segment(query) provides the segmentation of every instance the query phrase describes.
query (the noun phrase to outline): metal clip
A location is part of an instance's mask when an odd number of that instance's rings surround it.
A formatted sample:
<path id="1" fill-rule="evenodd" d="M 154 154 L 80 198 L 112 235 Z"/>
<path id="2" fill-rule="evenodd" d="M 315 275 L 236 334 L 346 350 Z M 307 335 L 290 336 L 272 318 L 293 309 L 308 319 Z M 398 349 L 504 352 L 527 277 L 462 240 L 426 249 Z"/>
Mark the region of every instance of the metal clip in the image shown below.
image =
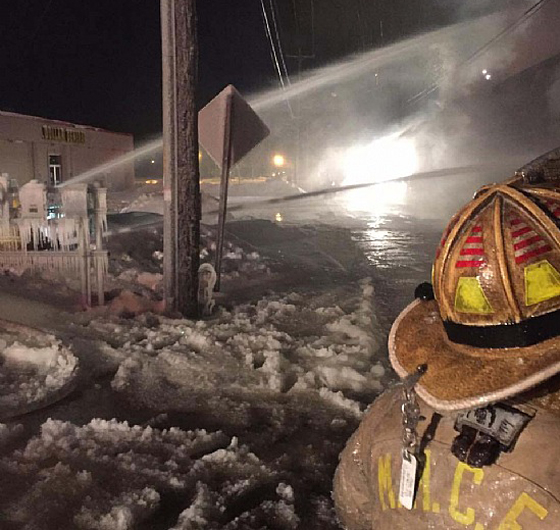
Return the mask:
<path id="1" fill-rule="evenodd" d="M 403 382 L 403 400 L 401 408 L 402 414 L 403 436 L 403 444 L 401 470 L 399 489 L 399 501 L 406 509 L 411 510 L 413 507 L 418 482 L 419 466 L 419 459 L 417 455 L 418 440 L 417 427 L 420 417 L 420 408 L 417 402 L 414 388 L 421 377 L 427 370 L 427 365 L 424 364 L 417 367 L 414 373 L 408 376 Z"/>
<path id="2" fill-rule="evenodd" d="M 417 369 L 403 381 L 403 402 L 401 407 L 403 431 L 403 457 L 405 452 L 411 455 L 415 455 L 418 442 L 417 427 L 420 415 L 420 409 L 416 399 L 416 394 L 414 387 L 427 369 L 427 365 L 424 364 L 417 367 Z"/>

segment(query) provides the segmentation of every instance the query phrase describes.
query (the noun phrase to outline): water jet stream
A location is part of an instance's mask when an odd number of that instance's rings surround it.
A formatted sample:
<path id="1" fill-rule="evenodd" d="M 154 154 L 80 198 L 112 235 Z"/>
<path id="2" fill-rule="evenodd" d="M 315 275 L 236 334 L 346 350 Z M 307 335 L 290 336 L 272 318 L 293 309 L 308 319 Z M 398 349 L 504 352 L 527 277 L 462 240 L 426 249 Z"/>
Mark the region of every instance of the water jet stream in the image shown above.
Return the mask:
<path id="1" fill-rule="evenodd" d="M 289 98 L 298 97 L 342 81 L 346 81 L 399 60 L 409 59 L 437 44 L 442 44 L 458 38 L 463 34 L 470 35 L 470 41 L 476 28 L 479 30 L 487 24 L 494 27 L 503 25 L 503 21 L 499 20 L 499 15 L 489 15 L 472 21 L 455 24 L 446 28 L 433 31 L 398 42 L 382 48 L 371 51 L 340 63 L 324 67 L 312 72 L 305 78 L 293 83 L 284 90 L 275 90 L 259 95 L 248 98 L 248 102 L 255 111 L 264 111 L 276 105 L 285 103 Z M 86 181 L 96 176 L 107 172 L 114 168 L 148 154 L 161 150 L 163 145 L 163 140 L 158 138 L 138 149 L 100 165 L 76 176 L 60 184 L 59 188 L 76 183 Z M 485 32 L 480 30 L 481 35 Z"/>
<path id="2" fill-rule="evenodd" d="M 162 149 L 163 141 L 160 137 L 159 139 L 154 140 L 140 148 L 121 156 L 99 165 L 76 176 L 68 180 L 61 183 L 57 187 L 61 188 L 69 185 L 74 184 L 88 180 L 99 174 L 103 174 L 119 166 L 135 160 L 135 159 L 157 151 Z"/>
<path id="3" fill-rule="evenodd" d="M 511 166 L 502 164 L 494 165 L 475 165 L 415 173 L 407 176 L 381 181 L 376 181 L 337 187 L 331 187 L 309 192 L 249 202 L 228 207 L 228 212 L 235 212 L 252 209 L 256 206 L 273 205 L 282 203 L 308 199 L 321 196 L 338 194 L 349 191 L 397 182 L 410 182 L 455 175 L 468 174 L 479 174 L 483 172 L 498 171 L 511 171 Z M 108 231 L 106 234 L 108 237 L 123 233 L 127 233 L 143 229 L 160 227 L 163 223 L 163 218 L 153 222 L 129 226 L 122 228 Z M 219 210 L 206 211 L 206 215 L 218 214 Z"/>
<path id="4" fill-rule="evenodd" d="M 504 25 L 497 15 L 488 15 L 471 21 L 454 24 L 445 28 L 425 33 L 360 55 L 351 60 L 324 67 L 308 74 L 308 76 L 285 89 L 276 89 L 267 93 L 248 99 L 254 111 L 261 111 L 295 97 L 299 97 L 316 90 L 342 81 L 346 81 L 400 60 L 413 58 L 436 44 L 443 44 L 457 39 L 462 34 L 469 35 L 473 45 L 478 46 L 472 36 L 477 26 L 488 24 L 499 27 Z M 480 37 L 483 42 L 484 37 Z"/>

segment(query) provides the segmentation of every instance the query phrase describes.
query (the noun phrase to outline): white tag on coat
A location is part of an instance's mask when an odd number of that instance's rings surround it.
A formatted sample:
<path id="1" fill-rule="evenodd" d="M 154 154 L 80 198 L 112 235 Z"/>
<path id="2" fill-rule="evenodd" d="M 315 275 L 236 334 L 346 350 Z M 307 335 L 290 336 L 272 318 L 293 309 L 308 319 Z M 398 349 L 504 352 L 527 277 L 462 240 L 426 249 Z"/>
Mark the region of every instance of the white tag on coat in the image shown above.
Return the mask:
<path id="1" fill-rule="evenodd" d="M 416 479 L 417 469 L 417 460 L 415 456 L 410 454 L 405 450 L 403 453 L 401 469 L 399 493 L 399 500 L 402 506 L 409 510 L 413 509 L 415 494 Z"/>

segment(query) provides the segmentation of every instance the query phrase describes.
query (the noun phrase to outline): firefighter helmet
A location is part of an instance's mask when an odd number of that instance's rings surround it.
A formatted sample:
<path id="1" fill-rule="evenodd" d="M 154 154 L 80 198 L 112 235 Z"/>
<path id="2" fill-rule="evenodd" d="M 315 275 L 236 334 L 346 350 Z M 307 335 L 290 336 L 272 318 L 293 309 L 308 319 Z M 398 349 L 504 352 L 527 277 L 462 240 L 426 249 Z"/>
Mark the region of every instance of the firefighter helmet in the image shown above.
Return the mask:
<path id="1" fill-rule="evenodd" d="M 389 352 L 392 365 L 401 377 L 411 374 L 419 364 L 428 364 L 428 369 L 417 388 L 418 394 L 429 404 L 438 410 L 457 410 L 477 407 L 515 395 L 560 372 L 560 194 L 555 187 L 537 186 L 519 181 L 484 187 L 449 223 L 436 254 L 432 278 L 435 300 L 416 300 L 405 309 L 393 324 L 389 339 Z"/>

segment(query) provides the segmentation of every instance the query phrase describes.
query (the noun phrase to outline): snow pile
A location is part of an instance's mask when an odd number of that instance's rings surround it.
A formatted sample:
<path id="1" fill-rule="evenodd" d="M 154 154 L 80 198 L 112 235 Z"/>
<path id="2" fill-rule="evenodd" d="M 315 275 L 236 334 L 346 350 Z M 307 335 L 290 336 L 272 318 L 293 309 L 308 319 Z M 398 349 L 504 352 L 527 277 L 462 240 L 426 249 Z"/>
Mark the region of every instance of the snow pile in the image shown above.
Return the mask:
<path id="1" fill-rule="evenodd" d="M 23 494 L 5 513 L 6 520 L 19 523 L 28 528 L 77 528 L 81 530 L 132 530 L 142 523 L 151 528 L 150 522 L 174 513 L 175 529 L 244 529 L 247 518 L 263 522 L 274 520 L 282 522 L 282 528 L 296 529 L 299 518 L 295 515 L 293 486 L 277 479 L 276 473 L 234 438 L 230 439 L 221 432 L 208 433 L 204 430 L 186 431 L 176 428 L 160 430 L 149 427 L 130 426 L 125 422 L 97 420 L 81 427 L 62 421 L 49 420 L 43 424 L 40 434 L 30 440 L 24 448 L 0 460 L 0 469 L 4 476 L 18 476 Z M 267 490 L 263 498 L 248 499 L 263 487 Z"/>
<path id="2" fill-rule="evenodd" d="M 106 513 L 101 513 L 96 509 L 89 506 L 83 506 L 74 518 L 75 525 L 80 529 L 95 530 L 126 530 L 134 528 L 136 521 L 143 520 L 154 511 L 158 504 L 160 499 L 159 495 L 153 488 L 144 488 L 143 490 L 133 491 L 124 493 L 115 498 L 110 501 L 110 510 Z M 86 475 L 87 479 L 91 480 L 91 475 Z"/>
<path id="3" fill-rule="evenodd" d="M 49 347 L 41 348 L 30 348 L 15 341 L 11 346 L 5 348 L 2 353 L 5 368 L 14 368 L 27 366 L 36 368 L 38 372 L 46 372 L 57 365 L 59 356 L 58 348 L 54 345 Z"/>
<path id="4" fill-rule="evenodd" d="M 338 306 L 314 306 L 313 302 L 297 294 L 263 299 L 256 304 L 239 306 L 231 311 L 222 310 L 213 322 L 161 319 L 161 324 L 151 329 L 142 329 L 135 320 L 115 326 L 108 320 L 94 320 L 89 326 L 103 334 L 118 336 L 118 346 L 125 358 L 118 370 L 113 382 L 114 389 L 125 394 L 129 399 L 157 409 L 156 401 L 172 408 L 209 413 L 243 424 L 248 402 L 269 400 L 279 394 L 293 394 L 311 392 L 326 402 L 359 416 L 361 405 L 355 398 L 360 396 L 365 403 L 382 390 L 385 368 L 379 359 L 380 333 L 373 311 L 373 291 L 370 281 L 366 279 L 361 286 L 361 294 L 354 311 L 346 313 Z M 228 398 L 216 395 L 215 388 L 220 388 Z"/>
<path id="5" fill-rule="evenodd" d="M 109 401 L 99 409 L 103 414 L 109 409 L 133 418 L 136 425 L 116 420 L 89 419 L 69 421 L 49 420 L 43 423 L 39 434 L 28 439 L 14 426 L 0 426 L 0 443 L 5 448 L 0 463 L 0 473 L 16 485 L 14 493 L 5 501 L 0 490 L 0 510 L 10 522 L 31 528 L 126 529 L 142 528 L 167 529 L 233 530 L 266 528 L 335 530 L 336 524 L 330 497 L 332 475 L 341 449 L 358 422 L 364 409 L 387 382 L 379 327 L 374 312 L 374 293 L 369 279 L 326 292 L 266 296 L 258 302 L 221 310 L 207 321 L 175 320 L 147 313 L 134 317 L 84 315 L 74 326 L 74 334 L 94 345 L 87 353 L 88 364 L 100 375 L 111 373 L 112 380 L 83 391 L 91 394 L 88 404 L 105 395 Z M 53 341 L 41 344 L 28 354 L 12 340 L 8 363 L 36 373 L 57 359 Z M 61 405 L 61 410 L 75 410 L 73 400 Z"/>
<path id="6" fill-rule="evenodd" d="M 121 413 L 124 407 L 136 418 L 135 425 L 123 421 L 87 418 L 84 422 L 48 419 L 34 437 L 16 425 L 0 425 L 0 474 L 14 486 L 8 495 L 0 490 L 0 510 L 8 524 L 40 530 L 59 528 L 94 530 L 152 528 L 158 530 L 255 530 L 264 528 L 336 530 L 337 526 L 330 497 L 332 477 L 339 453 L 368 405 L 387 382 L 371 281 L 367 280 L 327 292 L 267 296 L 258 302 L 220 310 L 212 319 L 204 321 L 175 320 L 147 313 L 136 317 L 98 316 L 87 314 L 73 326 L 76 335 L 96 346 L 87 352 L 88 364 L 114 374 L 103 390 L 88 389 L 94 399 L 105 394 Z M 9 366 L 23 374 L 50 375 L 60 366 L 58 345 L 52 337 L 33 344 L 20 336 L 6 345 L 2 368 Z M 66 403 L 71 411 L 75 402 Z"/>
<path id="7" fill-rule="evenodd" d="M 138 233 L 142 238 L 141 245 L 136 238 L 131 238 L 129 234 L 118 234 L 110 238 L 107 243 L 109 254 L 109 273 L 106 290 L 112 290 L 127 289 L 147 298 L 162 298 L 163 278 L 162 274 L 163 266 L 163 238 L 161 229 L 146 229 Z M 226 240 L 223 249 L 221 270 L 222 274 L 222 281 L 246 279 L 254 280 L 256 278 L 270 275 L 270 263 L 252 248 L 245 249 L 239 244 Z M 200 263 L 207 263 L 214 264 L 216 255 L 217 235 L 215 228 L 202 226 L 201 230 Z"/>
<path id="8" fill-rule="evenodd" d="M 13 341 L 8 347 L 5 340 L 0 340 L 4 344 L 0 356 L 0 417 L 9 417 L 42 405 L 60 396 L 69 390 L 76 377 L 78 362 L 75 356 L 61 345 L 54 337 L 45 335 L 42 340 L 51 340 L 50 344 L 43 346 L 23 344 L 24 340 L 31 341 L 30 337 L 20 336 L 20 340 Z"/>

